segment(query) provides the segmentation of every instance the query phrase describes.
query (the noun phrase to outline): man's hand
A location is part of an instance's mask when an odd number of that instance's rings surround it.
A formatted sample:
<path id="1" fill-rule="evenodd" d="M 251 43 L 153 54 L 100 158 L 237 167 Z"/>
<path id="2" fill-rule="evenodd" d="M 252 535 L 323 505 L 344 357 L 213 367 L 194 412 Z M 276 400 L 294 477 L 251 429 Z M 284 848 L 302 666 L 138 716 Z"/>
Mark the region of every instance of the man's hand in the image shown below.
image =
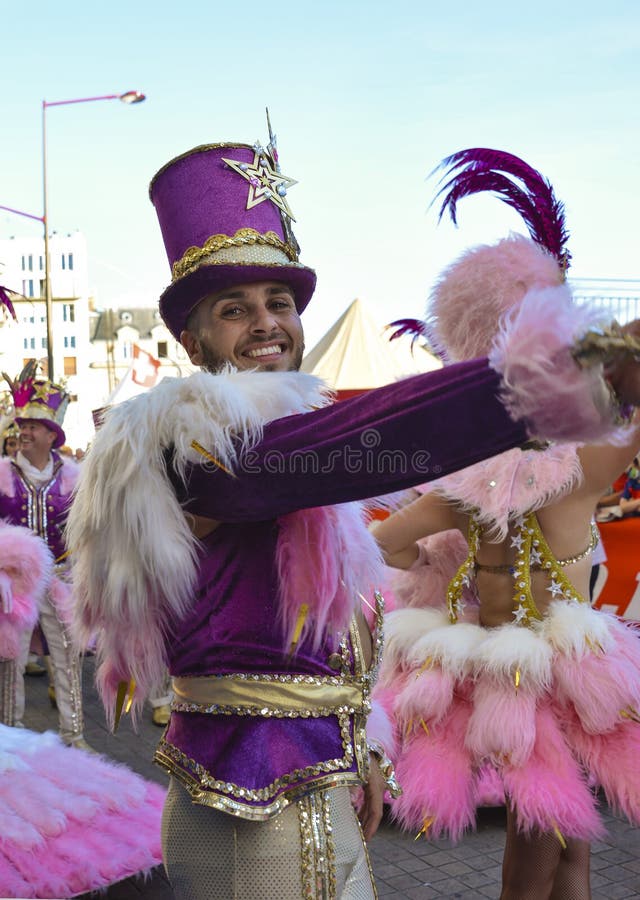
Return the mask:
<path id="1" fill-rule="evenodd" d="M 370 761 L 369 778 L 363 789 L 364 793 L 363 803 L 359 812 L 359 816 L 365 838 L 368 842 L 375 834 L 381 821 L 383 812 L 383 799 L 387 787 L 385 779 L 381 771 L 377 758 L 374 754 L 370 754 Z"/>

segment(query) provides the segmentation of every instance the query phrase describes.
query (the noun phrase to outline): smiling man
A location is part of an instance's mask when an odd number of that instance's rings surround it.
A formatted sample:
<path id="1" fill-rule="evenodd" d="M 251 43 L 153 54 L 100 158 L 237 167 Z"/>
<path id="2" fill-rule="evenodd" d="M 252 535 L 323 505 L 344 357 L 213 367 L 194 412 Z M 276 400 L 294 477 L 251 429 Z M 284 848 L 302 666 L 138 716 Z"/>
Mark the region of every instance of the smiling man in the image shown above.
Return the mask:
<path id="1" fill-rule="evenodd" d="M 216 292 L 201 302 L 188 318 L 186 329 L 181 332 L 180 339 L 193 363 L 213 373 L 230 364 L 240 370 L 258 368 L 263 371 L 297 371 L 301 365 L 304 349 L 304 339 L 301 321 L 296 309 L 293 291 L 284 282 L 259 282 Z"/>
<path id="2" fill-rule="evenodd" d="M 535 359 L 536 331 L 527 325 L 525 340 L 516 325 L 493 356 L 406 380 L 334 406 L 320 381 L 298 371 L 304 347 L 300 317 L 315 290 L 315 272 L 300 263 L 286 193 L 293 180 L 282 174 L 273 138 L 268 146 L 223 143 L 199 146 L 169 162 L 155 175 L 150 189 L 172 270 L 172 280 L 159 301 L 164 321 L 202 371 L 186 379 L 166 379 L 151 391 L 109 411 L 88 455 L 70 517 L 68 537 L 74 562 L 77 631 L 82 639 L 97 638 L 97 682 L 112 724 L 127 707 L 135 716 L 168 667 L 173 679 L 172 716 L 154 757 L 172 776 L 162 825 L 165 865 L 177 900 L 374 897 L 366 849 L 350 800 L 349 787 L 365 785 L 361 819 L 365 839 L 372 836 L 381 817 L 383 789 L 396 790 L 391 764 L 391 727 L 369 700 L 381 648 L 380 628 L 371 636 L 364 623 L 362 604 L 375 607 L 379 626 L 382 606 L 375 593 L 380 559 L 357 500 L 416 485 L 523 443 L 538 432 L 538 412 L 547 436 L 579 436 L 587 429 L 606 436 L 616 413 L 599 370 L 581 376 L 570 355 L 574 322 L 557 340 L 554 361 Z M 568 372 L 575 384 L 560 418 L 541 414 Z M 623 400 L 639 398 L 636 363 L 629 384 Z M 387 450 L 403 459 L 403 465 L 385 466 Z M 544 322 L 547 353 L 553 309 Z"/>

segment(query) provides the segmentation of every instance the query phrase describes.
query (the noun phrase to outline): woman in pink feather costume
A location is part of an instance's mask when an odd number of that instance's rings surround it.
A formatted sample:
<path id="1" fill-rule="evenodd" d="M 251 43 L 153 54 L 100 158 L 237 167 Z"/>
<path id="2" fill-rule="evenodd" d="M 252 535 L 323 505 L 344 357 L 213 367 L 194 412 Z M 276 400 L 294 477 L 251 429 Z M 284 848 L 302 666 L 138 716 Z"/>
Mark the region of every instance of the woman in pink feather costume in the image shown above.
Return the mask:
<path id="1" fill-rule="evenodd" d="M 53 558 L 45 542 L 27 529 L 0 522 L 0 724 L 14 725 L 15 707 L 16 660 L 20 653 L 24 633 L 30 633 L 37 620 L 40 600 L 51 578 Z"/>
<path id="2" fill-rule="evenodd" d="M 396 772 L 404 793 L 393 805 L 394 816 L 406 827 L 434 837 L 446 834 L 457 840 L 474 823 L 477 801 L 488 788 L 502 792 L 507 802 L 507 838 L 501 898 L 589 899 L 589 841 L 603 834 L 594 788 L 602 788 L 611 807 L 640 825 L 640 639 L 635 629 L 589 606 L 590 555 L 597 538 L 590 524 L 598 498 L 638 451 L 640 427 L 630 424 L 604 446 L 565 445 L 511 451 L 433 483 L 429 492 L 373 528 L 388 564 L 403 570 L 403 591 L 410 604 L 389 614 L 386 625 L 387 643 L 381 683 L 383 702 L 394 715 L 401 746 Z M 444 273 L 432 296 L 431 325 L 436 342 L 451 360 L 462 360 L 487 351 L 501 329 L 518 330 L 525 345 L 530 322 L 544 320 L 546 304 L 572 304 L 563 280 L 568 258 L 562 244 L 531 230 L 534 241 L 514 235 L 494 246 L 472 249 Z M 499 167 L 497 151 L 466 151 L 449 160 L 469 167 L 449 182 L 443 209 L 461 196 L 481 189 L 473 179 L 487 174 L 486 184 L 504 199 L 496 169 L 532 180 L 527 165 L 511 156 Z M 467 538 L 467 549 L 448 585 L 436 598 L 432 587 L 441 580 L 442 560 L 437 557 L 438 577 L 421 579 L 429 570 L 429 543 L 421 539 L 453 529 Z M 550 333 L 540 361 L 557 345 L 558 335 Z M 518 357 L 500 360 L 505 369 L 518 366 Z M 564 411 L 555 407 L 548 415 L 562 418 Z"/>

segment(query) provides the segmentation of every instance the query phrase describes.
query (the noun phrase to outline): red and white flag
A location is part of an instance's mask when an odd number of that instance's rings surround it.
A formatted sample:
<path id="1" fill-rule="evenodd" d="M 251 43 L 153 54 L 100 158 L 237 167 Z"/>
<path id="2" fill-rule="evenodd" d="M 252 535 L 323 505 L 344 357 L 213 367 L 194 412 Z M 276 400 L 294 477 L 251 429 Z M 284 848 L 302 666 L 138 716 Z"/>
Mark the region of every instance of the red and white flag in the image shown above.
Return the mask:
<path id="1" fill-rule="evenodd" d="M 149 353 L 141 348 L 137 344 L 133 344 L 133 355 L 131 363 L 126 373 L 118 383 L 107 398 L 106 405 L 110 406 L 122 402 L 147 391 L 157 383 L 160 377 L 161 362 Z"/>
<path id="2" fill-rule="evenodd" d="M 157 382 L 161 362 L 149 353 L 141 348 L 137 344 L 133 344 L 133 359 L 131 371 L 131 375 L 132 381 L 136 384 L 146 388 L 152 388 Z"/>

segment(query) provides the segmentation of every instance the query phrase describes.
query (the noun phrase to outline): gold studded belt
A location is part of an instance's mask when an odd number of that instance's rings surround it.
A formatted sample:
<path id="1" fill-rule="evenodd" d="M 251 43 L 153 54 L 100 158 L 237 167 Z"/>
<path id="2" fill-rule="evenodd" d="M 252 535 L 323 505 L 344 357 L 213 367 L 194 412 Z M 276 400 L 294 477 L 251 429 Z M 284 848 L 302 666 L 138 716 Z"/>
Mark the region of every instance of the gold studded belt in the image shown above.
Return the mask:
<path id="1" fill-rule="evenodd" d="M 175 697 L 171 707 L 177 711 L 266 716 L 322 716 L 340 713 L 362 713 L 366 711 L 364 684 L 359 679 L 347 680 L 335 677 L 321 677 L 301 675 L 270 675 L 234 674 L 223 676 L 176 677 L 172 679 L 172 686 Z"/>

